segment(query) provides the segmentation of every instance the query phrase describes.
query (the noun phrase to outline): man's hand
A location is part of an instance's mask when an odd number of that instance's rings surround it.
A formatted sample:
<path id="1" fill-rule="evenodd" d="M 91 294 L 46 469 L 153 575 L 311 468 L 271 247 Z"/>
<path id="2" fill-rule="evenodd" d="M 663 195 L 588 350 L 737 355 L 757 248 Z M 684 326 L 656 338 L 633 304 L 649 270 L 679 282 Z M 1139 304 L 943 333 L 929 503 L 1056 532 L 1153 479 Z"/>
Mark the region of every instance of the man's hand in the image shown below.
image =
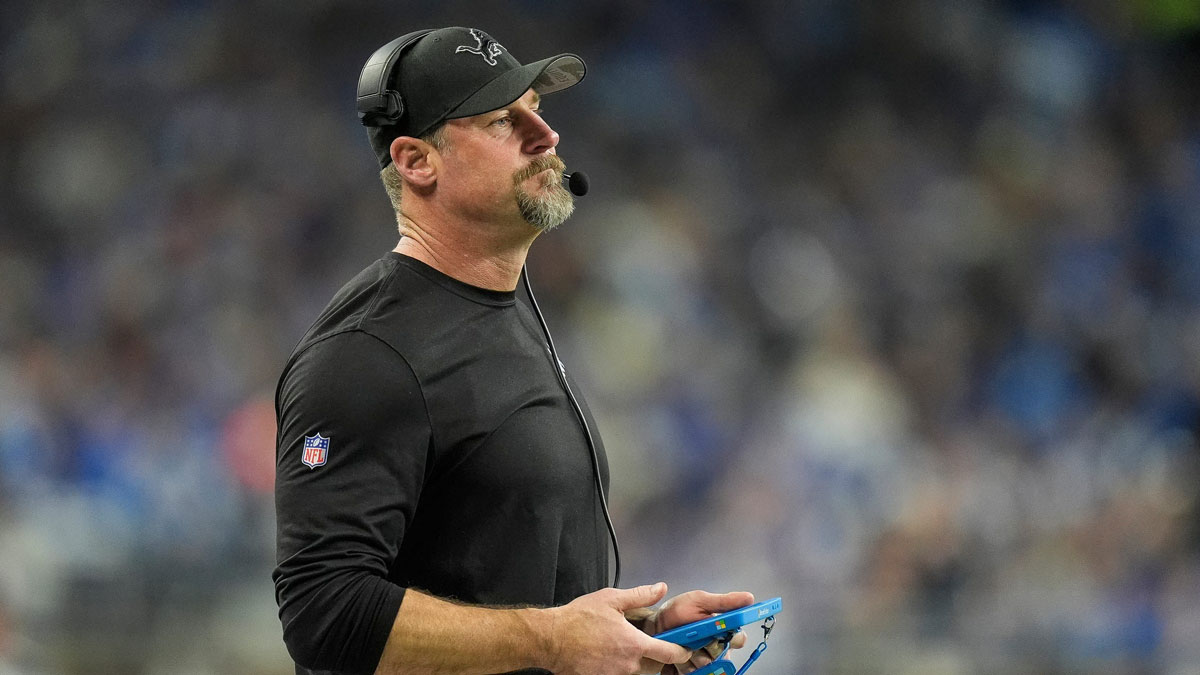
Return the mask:
<path id="1" fill-rule="evenodd" d="M 715 594 L 704 591 L 694 590 L 679 595 L 669 600 L 656 610 L 645 616 L 642 611 L 626 612 L 631 621 L 644 617 L 641 626 L 647 634 L 651 635 L 755 603 L 754 596 L 748 592 L 734 592 L 722 594 Z M 696 651 L 686 663 L 668 665 L 661 671 L 662 675 L 674 675 L 687 673 L 711 663 L 721 652 L 720 642 L 714 640 L 703 648 Z M 739 631 L 734 637 L 730 646 L 735 649 L 743 647 L 746 641 L 746 633 Z"/>
<path id="2" fill-rule="evenodd" d="M 633 626 L 625 617 L 625 611 L 652 606 L 663 598 L 667 590 L 665 582 L 650 586 L 641 586 L 630 589 L 603 589 L 580 597 L 566 605 L 545 610 L 551 619 L 549 639 L 551 663 L 549 670 L 560 675 L 629 675 L 665 672 L 662 668 L 688 662 L 693 653 L 679 645 L 655 639 Z"/>

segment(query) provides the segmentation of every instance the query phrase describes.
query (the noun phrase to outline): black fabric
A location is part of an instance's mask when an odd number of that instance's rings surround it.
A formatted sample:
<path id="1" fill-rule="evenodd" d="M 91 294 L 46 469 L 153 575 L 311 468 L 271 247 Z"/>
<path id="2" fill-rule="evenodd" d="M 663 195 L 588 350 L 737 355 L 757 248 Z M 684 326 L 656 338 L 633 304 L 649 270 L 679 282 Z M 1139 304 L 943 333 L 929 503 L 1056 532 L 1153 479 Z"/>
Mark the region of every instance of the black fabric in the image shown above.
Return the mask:
<path id="1" fill-rule="evenodd" d="M 559 383 L 543 336 L 525 296 L 471 287 L 408 257 L 390 252 L 341 289 L 297 347 L 281 377 L 277 392 L 278 436 L 276 493 L 278 566 L 273 574 L 286 643 L 299 672 L 373 673 L 407 587 L 472 603 L 555 607 L 607 585 L 608 539 L 584 432 Z M 330 440 L 326 463 L 312 468 L 301 462 L 305 437 L 320 433 Z M 602 479 L 607 486 L 609 472 L 602 444 L 596 437 Z"/>
<path id="2" fill-rule="evenodd" d="M 407 49 L 393 69 L 390 88 L 399 93 L 405 112 L 396 124 L 381 125 L 365 117 L 369 140 L 383 169 L 390 161 L 390 143 L 401 135 L 417 137 L 429 132 L 445 120 L 475 115 L 505 107 L 521 97 L 531 87 L 542 96 L 570 87 L 582 80 L 587 70 L 583 61 L 575 54 L 561 54 L 523 65 L 488 34 L 473 28 L 451 27 L 436 30 L 420 38 Z"/>

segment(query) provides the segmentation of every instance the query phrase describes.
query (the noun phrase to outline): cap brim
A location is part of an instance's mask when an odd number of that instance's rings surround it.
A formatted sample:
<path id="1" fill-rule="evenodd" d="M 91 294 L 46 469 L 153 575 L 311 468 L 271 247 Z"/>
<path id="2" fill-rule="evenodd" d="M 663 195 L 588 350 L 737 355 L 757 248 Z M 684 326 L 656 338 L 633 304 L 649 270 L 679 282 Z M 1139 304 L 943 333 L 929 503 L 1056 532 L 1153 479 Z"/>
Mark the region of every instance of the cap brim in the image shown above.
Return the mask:
<path id="1" fill-rule="evenodd" d="M 509 105 L 531 88 L 540 95 L 544 95 L 566 89 L 580 82 L 586 74 L 586 67 L 581 59 L 573 54 L 561 54 L 528 64 L 506 72 L 487 83 L 450 111 L 443 119 L 455 119 L 489 112 Z"/>

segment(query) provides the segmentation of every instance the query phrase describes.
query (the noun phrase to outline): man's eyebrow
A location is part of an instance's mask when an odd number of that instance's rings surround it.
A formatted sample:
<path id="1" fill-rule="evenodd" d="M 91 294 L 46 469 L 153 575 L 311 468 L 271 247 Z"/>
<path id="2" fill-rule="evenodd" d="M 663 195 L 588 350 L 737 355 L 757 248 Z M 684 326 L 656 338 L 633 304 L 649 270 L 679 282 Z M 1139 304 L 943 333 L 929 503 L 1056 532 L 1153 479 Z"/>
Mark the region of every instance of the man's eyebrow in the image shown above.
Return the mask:
<path id="1" fill-rule="evenodd" d="M 534 96 L 530 107 L 536 108 L 540 106 L 541 99 L 540 95 L 536 92 L 534 92 Z"/>

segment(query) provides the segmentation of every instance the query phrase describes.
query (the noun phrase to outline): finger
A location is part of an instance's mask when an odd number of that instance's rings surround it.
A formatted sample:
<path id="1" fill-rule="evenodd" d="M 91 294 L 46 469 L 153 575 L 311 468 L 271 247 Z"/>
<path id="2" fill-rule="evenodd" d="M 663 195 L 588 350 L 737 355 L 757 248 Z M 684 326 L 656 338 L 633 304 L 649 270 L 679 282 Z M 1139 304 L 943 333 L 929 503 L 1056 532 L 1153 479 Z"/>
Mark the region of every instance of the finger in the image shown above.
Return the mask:
<path id="1" fill-rule="evenodd" d="M 612 597 L 613 606 L 623 612 L 627 610 L 651 606 L 660 601 L 665 595 L 667 591 L 667 585 L 662 582 L 652 585 L 645 585 L 627 589 L 616 589 L 616 593 Z"/>
<path id="2" fill-rule="evenodd" d="M 653 659 L 663 664 L 684 664 L 692 657 L 692 652 L 680 645 L 646 636 L 643 643 L 642 652 L 642 657 Z"/>
<path id="3" fill-rule="evenodd" d="M 700 609 L 712 613 L 717 613 L 734 610 L 754 603 L 754 595 L 749 592 L 733 592 L 721 594 L 716 594 L 705 591 L 693 591 L 694 595 L 691 599 Z"/>
<path id="4" fill-rule="evenodd" d="M 689 664 L 695 668 L 699 668 L 708 665 L 716 659 L 710 656 L 706 651 L 701 650 L 696 652 L 689 661 Z"/>
<path id="5" fill-rule="evenodd" d="M 654 631 L 655 623 L 652 619 L 656 614 L 656 610 L 649 608 L 641 607 L 627 610 L 623 612 L 627 621 L 628 621 L 643 632 L 652 635 L 659 631 Z"/>
<path id="6" fill-rule="evenodd" d="M 660 662 L 647 658 L 642 658 L 637 671 L 638 675 L 667 675 L 674 672 L 673 670 L 669 671 L 668 669 L 673 669 L 674 665 L 669 665 L 665 666 Z"/>
<path id="7" fill-rule="evenodd" d="M 745 631 L 739 631 L 735 635 L 731 641 L 731 647 L 734 649 L 739 649 L 745 646 L 747 638 Z"/>
<path id="8" fill-rule="evenodd" d="M 716 659 L 724 650 L 723 644 L 718 640 L 714 640 L 704 646 L 701 651 L 705 653 L 713 659 Z"/>

